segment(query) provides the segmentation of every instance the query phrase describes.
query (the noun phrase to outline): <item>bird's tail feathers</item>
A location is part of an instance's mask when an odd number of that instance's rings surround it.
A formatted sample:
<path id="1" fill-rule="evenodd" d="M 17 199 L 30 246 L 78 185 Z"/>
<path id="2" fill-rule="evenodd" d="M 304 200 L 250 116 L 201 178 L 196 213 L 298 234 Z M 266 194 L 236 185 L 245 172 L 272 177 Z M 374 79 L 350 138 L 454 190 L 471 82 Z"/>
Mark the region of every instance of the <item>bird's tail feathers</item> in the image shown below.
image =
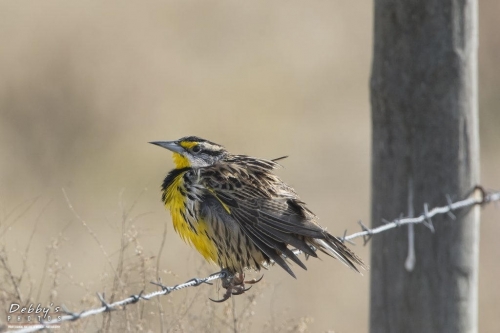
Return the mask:
<path id="1" fill-rule="evenodd" d="M 358 266 L 365 270 L 368 268 L 361 259 L 353 252 L 339 239 L 329 234 L 325 239 L 315 239 L 312 241 L 313 245 L 319 250 L 328 255 L 338 259 L 348 267 L 361 274 L 357 266 Z"/>

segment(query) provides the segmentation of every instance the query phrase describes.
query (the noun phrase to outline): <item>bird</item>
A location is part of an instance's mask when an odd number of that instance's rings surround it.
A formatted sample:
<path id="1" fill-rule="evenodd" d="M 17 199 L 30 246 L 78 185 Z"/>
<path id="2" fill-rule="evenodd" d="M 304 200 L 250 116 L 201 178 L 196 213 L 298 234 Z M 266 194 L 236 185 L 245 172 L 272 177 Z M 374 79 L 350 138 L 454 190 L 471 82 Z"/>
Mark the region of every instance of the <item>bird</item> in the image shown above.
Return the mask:
<path id="1" fill-rule="evenodd" d="M 317 257 L 318 250 L 337 259 L 350 268 L 359 273 L 358 267 L 367 269 L 362 260 L 344 244 L 342 240 L 332 235 L 319 225 L 317 217 L 300 198 L 294 189 L 279 178 L 273 171 L 282 166 L 277 162 L 288 156 L 272 159 L 264 159 L 243 155 L 232 154 L 221 145 L 195 136 L 187 136 L 174 141 L 154 141 L 149 143 L 171 150 L 175 168 L 166 175 L 161 186 L 162 201 L 171 214 L 174 229 L 184 241 L 192 245 L 207 261 L 218 265 L 226 274 L 222 282 L 226 292 L 220 301 L 225 301 L 233 295 L 237 295 L 249 290 L 244 285 L 256 283 L 261 280 L 244 281 L 245 271 L 266 269 L 273 263 L 277 264 L 293 277 L 296 277 L 289 265 L 291 261 L 306 270 L 304 263 L 299 259 L 294 250 L 302 251 L 306 256 Z"/>

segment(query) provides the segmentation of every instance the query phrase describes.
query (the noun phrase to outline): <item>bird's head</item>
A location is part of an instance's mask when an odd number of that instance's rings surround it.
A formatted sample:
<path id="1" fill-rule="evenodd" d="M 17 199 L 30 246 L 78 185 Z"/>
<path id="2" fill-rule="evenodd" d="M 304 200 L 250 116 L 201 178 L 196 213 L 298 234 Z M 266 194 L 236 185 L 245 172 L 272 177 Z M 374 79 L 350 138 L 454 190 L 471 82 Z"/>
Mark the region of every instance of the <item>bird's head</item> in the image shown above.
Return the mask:
<path id="1" fill-rule="evenodd" d="M 212 165 L 228 154 L 223 146 L 195 136 L 188 136 L 175 141 L 160 141 L 150 142 L 150 143 L 167 149 L 173 152 L 173 159 L 177 169 L 188 167 L 198 168 Z"/>

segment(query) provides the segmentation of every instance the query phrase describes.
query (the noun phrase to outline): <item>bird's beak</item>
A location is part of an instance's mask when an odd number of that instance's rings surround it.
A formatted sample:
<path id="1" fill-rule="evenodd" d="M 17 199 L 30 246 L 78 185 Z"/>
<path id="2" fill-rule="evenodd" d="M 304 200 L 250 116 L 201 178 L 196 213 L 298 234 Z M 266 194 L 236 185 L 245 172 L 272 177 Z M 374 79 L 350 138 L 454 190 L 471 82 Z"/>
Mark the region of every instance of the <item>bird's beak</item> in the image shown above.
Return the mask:
<path id="1" fill-rule="evenodd" d="M 167 149 L 173 152 L 177 153 L 181 153 L 181 154 L 185 152 L 185 149 L 181 146 L 175 141 L 157 141 L 153 142 L 148 142 L 150 143 Z"/>

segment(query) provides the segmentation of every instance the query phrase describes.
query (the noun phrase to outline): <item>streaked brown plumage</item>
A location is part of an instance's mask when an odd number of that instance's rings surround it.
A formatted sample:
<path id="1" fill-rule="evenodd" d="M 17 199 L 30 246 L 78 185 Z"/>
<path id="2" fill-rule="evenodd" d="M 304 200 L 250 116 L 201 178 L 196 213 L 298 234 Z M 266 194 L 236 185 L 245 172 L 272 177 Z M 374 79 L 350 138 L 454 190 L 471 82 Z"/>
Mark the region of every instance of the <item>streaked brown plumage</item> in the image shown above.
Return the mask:
<path id="1" fill-rule="evenodd" d="M 356 265 L 364 268 L 363 262 L 337 238 L 331 235 L 317 223 L 317 218 L 307 207 L 294 190 L 272 172 L 279 167 L 275 160 L 260 159 L 248 156 L 231 154 L 220 145 L 197 137 L 185 137 L 176 141 L 152 143 L 173 151 L 176 168 L 169 173 L 165 179 L 162 187 L 164 203 L 171 211 L 175 229 L 183 239 L 193 244 L 206 259 L 214 262 L 234 275 L 243 276 L 245 269 L 254 269 L 259 270 L 273 261 L 279 265 L 291 275 L 295 277 L 285 258 L 289 259 L 306 270 L 306 267 L 290 248 L 296 248 L 313 257 L 317 257 L 316 249 L 338 259 L 349 267 L 358 272 Z"/>

